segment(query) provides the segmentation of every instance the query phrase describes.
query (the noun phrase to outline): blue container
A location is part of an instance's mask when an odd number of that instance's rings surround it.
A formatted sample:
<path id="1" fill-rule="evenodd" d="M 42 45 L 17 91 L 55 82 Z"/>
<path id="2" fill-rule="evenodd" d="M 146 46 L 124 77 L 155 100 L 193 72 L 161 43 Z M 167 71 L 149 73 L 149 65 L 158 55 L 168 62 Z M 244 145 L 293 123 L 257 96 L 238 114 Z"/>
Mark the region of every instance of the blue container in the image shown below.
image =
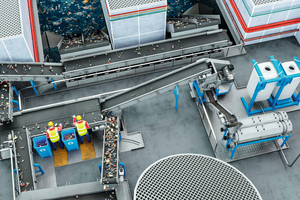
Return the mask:
<path id="1" fill-rule="evenodd" d="M 36 151 L 37 151 L 41 158 L 43 158 L 47 157 L 52 156 L 52 150 L 50 145 L 50 141 L 47 139 L 46 135 L 42 136 L 41 136 L 33 138 L 34 147 Z M 47 143 L 45 146 L 41 146 L 41 144 L 44 144 Z"/>
<path id="2" fill-rule="evenodd" d="M 76 134 L 75 129 L 69 129 L 65 130 L 62 130 L 61 132 L 62 140 L 68 151 L 70 151 L 79 149 L 79 147 Z M 68 137 L 69 138 L 70 135 L 73 135 L 72 139 L 66 139 L 65 137 Z"/>

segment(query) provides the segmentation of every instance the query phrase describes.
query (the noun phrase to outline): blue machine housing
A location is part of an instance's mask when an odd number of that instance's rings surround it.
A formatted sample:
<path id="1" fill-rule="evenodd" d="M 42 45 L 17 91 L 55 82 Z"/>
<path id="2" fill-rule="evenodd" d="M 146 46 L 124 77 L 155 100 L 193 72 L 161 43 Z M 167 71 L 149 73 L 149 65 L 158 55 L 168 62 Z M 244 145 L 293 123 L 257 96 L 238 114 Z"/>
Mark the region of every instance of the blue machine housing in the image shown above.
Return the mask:
<path id="1" fill-rule="evenodd" d="M 260 80 L 256 86 L 254 93 L 249 104 L 249 106 L 246 101 L 242 96 L 241 99 L 243 104 L 248 115 L 249 117 L 253 114 L 255 114 L 268 111 L 274 111 L 277 109 L 294 105 L 299 105 L 300 92 L 297 96 L 295 93 L 289 98 L 282 100 L 278 100 L 285 86 L 291 83 L 294 77 L 295 78 L 300 77 L 300 72 L 299 74 L 287 75 L 284 70 L 280 61 L 275 59 L 274 56 L 270 56 L 271 61 L 273 64 L 279 76 L 280 77 L 272 79 L 266 80 L 265 80 L 261 72 L 255 59 L 252 60 L 253 65 L 260 79 Z M 280 88 L 274 98 L 272 95 L 268 100 L 270 107 L 260 109 L 256 110 L 251 110 L 255 101 L 256 98 L 259 92 L 265 89 L 266 85 L 270 83 L 273 83 L 276 82 L 278 83 L 276 85 Z M 300 69 L 300 62 L 298 58 L 294 56 L 294 60 L 299 69 Z"/>

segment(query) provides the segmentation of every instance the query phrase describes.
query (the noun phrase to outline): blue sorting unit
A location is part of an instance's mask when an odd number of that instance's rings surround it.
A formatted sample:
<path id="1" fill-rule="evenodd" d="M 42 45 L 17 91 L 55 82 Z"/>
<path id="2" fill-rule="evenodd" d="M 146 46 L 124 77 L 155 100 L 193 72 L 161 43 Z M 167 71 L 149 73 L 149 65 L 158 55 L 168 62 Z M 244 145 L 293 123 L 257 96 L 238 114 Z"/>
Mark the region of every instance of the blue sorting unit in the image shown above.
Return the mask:
<path id="1" fill-rule="evenodd" d="M 50 147 L 50 142 L 47 138 L 46 135 L 42 135 L 44 136 L 40 136 L 33 138 L 34 148 L 37 151 L 41 158 L 43 158 L 48 157 L 53 155 L 52 152 L 51 145 Z M 43 145 L 45 146 L 42 146 Z"/>
<path id="2" fill-rule="evenodd" d="M 70 151 L 79 149 L 79 147 L 76 134 L 75 129 L 69 129 L 65 130 L 62 130 L 61 132 L 62 140 L 68 151 Z"/>

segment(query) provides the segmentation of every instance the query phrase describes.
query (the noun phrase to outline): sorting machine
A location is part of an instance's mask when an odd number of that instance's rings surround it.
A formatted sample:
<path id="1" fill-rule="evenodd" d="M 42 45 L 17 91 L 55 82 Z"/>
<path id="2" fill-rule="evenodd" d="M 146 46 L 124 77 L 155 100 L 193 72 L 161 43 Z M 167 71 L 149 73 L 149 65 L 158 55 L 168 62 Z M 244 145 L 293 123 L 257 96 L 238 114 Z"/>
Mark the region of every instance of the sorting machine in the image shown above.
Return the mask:
<path id="1" fill-rule="evenodd" d="M 176 85 L 183 85 L 195 80 L 200 74 L 206 74 L 212 70 L 210 66 L 214 63 L 219 63 L 220 66 L 229 64 L 229 62 L 210 59 L 201 59 L 191 64 L 139 85 L 120 93 L 106 97 L 102 94 L 62 102 L 54 104 L 26 109 L 26 108 L 13 113 L 14 117 L 12 122 L 5 124 L 1 127 L 1 134 L 3 137 L 2 141 L 5 140 L 4 136 L 12 133 L 17 136 L 15 160 L 20 161 L 25 160 L 17 164 L 17 177 L 23 174 L 21 181 L 31 183 L 24 194 L 22 187 L 17 190 L 20 192 L 20 199 L 26 199 L 26 197 L 33 196 L 37 199 L 42 193 L 37 189 L 35 173 L 35 167 L 33 164 L 32 155 L 33 151 L 32 146 L 32 138 L 38 136 L 45 134 L 47 123 L 50 119 L 55 123 L 62 123 L 64 128 L 72 128 L 72 115 L 77 114 L 82 115 L 89 124 L 92 130 L 99 130 L 103 127 L 110 124 L 101 116 L 104 111 L 113 111 L 114 114 L 119 110 L 162 93 L 170 90 Z M 114 184 L 119 182 L 124 179 L 125 171 L 117 169 L 112 178 L 107 170 L 110 164 L 103 160 L 102 171 L 102 179 L 103 187 L 99 185 L 99 189 L 93 192 L 99 192 L 107 189 L 109 191 L 116 188 Z M 43 191 L 50 198 L 58 198 L 52 187 Z M 118 138 L 116 145 L 116 155 L 113 165 L 118 166 Z M 73 195 L 75 190 L 70 189 L 69 193 L 65 193 L 64 196 Z M 108 128 L 105 132 L 104 137 L 110 134 Z M 110 146 L 104 146 L 105 154 Z M 87 187 L 80 185 L 81 189 Z M 77 186 L 67 186 L 73 188 Z M 119 188 L 118 192 L 123 192 Z M 109 189 L 106 185 L 110 185 Z"/>
<path id="2" fill-rule="evenodd" d="M 24 140 L 17 139 L 16 146 L 16 154 L 21 154 L 19 158 L 15 157 L 16 160 L 24 159 L 25 161 L 19 164 L 20 172 L 23 172 L 24 181 L 32 183 L 28 190 L 35 190 L 20 194 L 23 196 L 30 196 L 34 192 L 41 193 L 36 188 L 36 181 L 34 167 L 32 161 L 32 149 L 31 138 L 45 133 L 45 127 L 49 119 L 53 119 L 54 124 L 63 122 L 64 128 L 72 127 L 71 120 L 71 116 L 75 114 L 84 115 L 84 119 L 89 123 L 92 130 L 99 130 L 106 126 L 103 141 L 106 141 L 107 136 L 117 137 L 112 141 L 116 147 L 115 151 L 110 155 L 110 148 L 113 143 L 103 147 L 103 160 L 101 168 L 101 181 L 103 185 L 98 192 L 106 189 L 110 191 L 111 187 L 107 188 L 108 183 L 111 186 L 123 180 L 125 175 L 124 167 L 119 170 L 118 145 L 119 138 L 116 133 L 119 132 L 119 117 L 116 116 L 116 123 L 107 122 L 107 119 L 113 119 L 110 115 L 104 120 L 101 114 L 106 111 L 115 113 L 124 108 L 135 104 L 139 102 L 171 90 L 177 85 L 182 85 L 193 82 L 193 85 L 197 92 L 199 100 L 206 102 L 209 106 L 218 116 L 224 127 L 225 134 L 223 138 L 228 140 L 226 147 L 232 149 L 231 142 L 235 144 L 232 157 L 237 146 L 242 143 L 246 144 L 250 142 L 262 142 L 262 139 L 277 139 L 280 137 L 287 140 L 292 129 L 292 126 L 285 113 L 279 113 L 265 117 L 260 117 L 256 119 L 260 124 L 255 125 L 260 132 L 255 134 L 249 133 L 255 129 L 251 125 L 251 118 L 239 119 L 231 112 L 218 102 L 218 96 L 227 93 L 230 89 L 234 81 L 233 66 L 227 61 L 211 59 L 200 59 L 193 63 L 126 90 L 107 97 L 102 94 L 72 100 L 44 106 L 22 110 L 14 113 L 14 121 L 1 127 L 2 135 L 8 134 L 12 131 L 16 135 Z M 108 170 L 112 165 L 116 165 L 115 173 L 111 174 Z M 114 164 L 107 160 L 108 156 L 115 156 Z M 49 195 L 54 197 L 53 189 L 44 190 Z M 273 121 L 269 118 L 273 116 Z M 110 127 L 115 125 L 115 129 Z M 79 186 L 82 188 L 86 186 Z"/>
<path id="3" fill-rule="evenodd" d="M 214 62 L 210 67 L 212 69 L 208 73 L 200 75 L 198 79 L 193 82 L 193 87 L 197 92 L 199 104 L 205 102 L 208 106 L 218 117 L 222 125 L 221 131 L 224 132 L 223 139 L 227 140 L 226 147 L 232 153 L 230 157 L 232 159 L 237 148 L 243 146 L 273 140 L 282 139 L 283 141 L 281 147 L 283 146 L 291 135 L 292 129 L 292 124 L 288 117 L 286 112 L 277 112 L 250 117 L 239 119 L 219 102 L 218 101 L 218 96 L 220 95 L 220 86 L 227 86 L 225 92 L 221 93 L 224 94 L 228 92 L 231 86 L 227 84 L 234 82 L 234 75 L 231 71 L 235 68 L 231 65 L 218 65 L 218 62 Z"/>
<path id="4" fill-rule="evenodd" d="M 146 44 L 136 47 L 130 47 L 119 50 L 104 51 L 82 56 L 74 57 L 62 60 L 62 63 L 24 63 L 0 62 L 1 75 L 0 76 L 0 81 L 36 81 L 51 82 L 52 78 L 55 81 L 65 81 L 68 87 L 99 81 L 104 81 L 122 78 L 176 67 L 191 63 L 201 58 L 207 57 L 214 58 L 226 57 L 228 52 L 227 50 L 232 44 L 226 30 L 218 29 L 186 36 L 182 36 L 166 40 Z"/>

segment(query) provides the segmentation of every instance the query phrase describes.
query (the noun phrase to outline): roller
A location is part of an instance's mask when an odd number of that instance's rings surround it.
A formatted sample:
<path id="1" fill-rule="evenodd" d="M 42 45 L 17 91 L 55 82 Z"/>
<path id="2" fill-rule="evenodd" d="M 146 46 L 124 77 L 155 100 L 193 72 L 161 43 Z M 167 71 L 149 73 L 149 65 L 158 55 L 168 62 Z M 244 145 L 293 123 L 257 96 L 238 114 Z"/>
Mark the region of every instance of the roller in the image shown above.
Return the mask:
<path id="1" fill-rule="evenodd" d="M 282 111 L 276 111 L 278 112 L 274 112 L 267 114 L 259 115 L 245 118 L 239 119 L 237 120 L 243 124 L 242 127 L 243 128 L 249 127 L 251 126 L 265 124 L 273 122 L 283 121 L 284 120 L 288 120 L 288 116 L 286 112 Z"/>
<path id="2" fill-rule="evenodd" d="M 243 126 L 237 131 L 233 134 L 231 136 L 232 140 L 236 143 L 242 143 L 255 141 L 274 137 L 278 136 L 287 135 L 291 133 L 292 131 L 292 125 L 291 121 L 287 119 L 287 120 L 258 125 L 247 127 L 244 128 Z"/>

